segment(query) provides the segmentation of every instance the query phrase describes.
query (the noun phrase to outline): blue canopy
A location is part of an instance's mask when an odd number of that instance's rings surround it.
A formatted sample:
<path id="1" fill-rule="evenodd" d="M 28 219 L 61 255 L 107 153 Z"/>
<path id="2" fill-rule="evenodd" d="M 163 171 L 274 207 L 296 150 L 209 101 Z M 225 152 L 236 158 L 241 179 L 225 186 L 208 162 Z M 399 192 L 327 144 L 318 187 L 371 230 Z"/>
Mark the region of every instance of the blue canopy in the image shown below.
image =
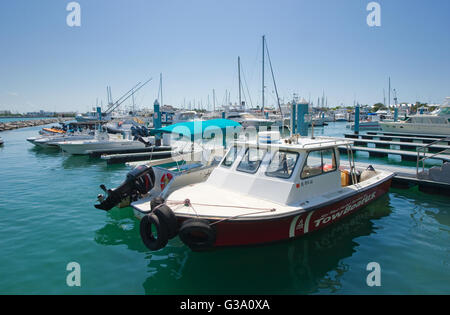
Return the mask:
<path id="1" fill-rule="evenodd" d="M 239 132 L 241 128 L 240 124 L 232 120 L 224 119 L 212 119 L 214 120 L 200 121 L 201 120 L 196 121 L 186 122 L 174 124 L 161 128 L 155 130 L 155 132 L 180 134 L 181 135 L 189 137 L 199 136 L 203 137 L 208 135 L 211 136 L 216 132 L 220 131 L 224 136 L 227 132 Z"/>

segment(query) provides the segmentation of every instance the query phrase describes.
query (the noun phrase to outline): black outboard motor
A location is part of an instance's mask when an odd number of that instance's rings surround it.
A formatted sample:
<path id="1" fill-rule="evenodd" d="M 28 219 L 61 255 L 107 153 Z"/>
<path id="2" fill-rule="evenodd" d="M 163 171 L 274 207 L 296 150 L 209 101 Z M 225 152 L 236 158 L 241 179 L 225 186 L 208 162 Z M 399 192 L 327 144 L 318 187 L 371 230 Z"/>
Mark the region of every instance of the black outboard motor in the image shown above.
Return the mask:
<path id="1" fill-rule="evenodd" d="M 103 195 L 98 195 L 99 204 L 93 205 L 98 209 L 109 211 L 123 200 L 130 197 L 130 200 L 135 201 L 138 197 L 147 193 L 155 186 L 155 174 L 152 168 L 145 165 L 141 165 L 132 170 L 127 174 L 126 179 L 120 186 L 114 189 L 108 189 L 103 185 L 99 185 L 105 192 L 107 196 Z"/>

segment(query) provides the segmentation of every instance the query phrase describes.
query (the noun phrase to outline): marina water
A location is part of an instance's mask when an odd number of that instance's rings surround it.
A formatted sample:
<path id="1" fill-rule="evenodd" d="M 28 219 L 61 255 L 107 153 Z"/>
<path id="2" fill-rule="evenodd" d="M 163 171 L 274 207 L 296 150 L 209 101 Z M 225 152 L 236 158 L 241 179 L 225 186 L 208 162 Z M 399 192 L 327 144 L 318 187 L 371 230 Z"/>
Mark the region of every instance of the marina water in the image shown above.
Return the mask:
<path id="1" fill-rule="evenodd" d="M 405 190 L 392 188 L 389 193 L 360 211 L 331 227 L 299 239 L 258 246 L 219 249 L 209 252 L 193 252 L 177 238 L 169 241 L 168 246 L 158 252 L 150 252 L 142 243 L 139 233 L 139 221 L 133 217 L 132 208 L 114 209 L 107 213 L 93 208 L 101 183 L 113 188 L 120 184 L 129 170 L 126 166 L 107 166 L 104 161 L 83 156 L 71 156 L 61 152 L 40 150 L 26 141 L 27 137 L 35 136 L 42 126 L 2 132 L 5 144 L 0 150 L 0 294 L 334 294 L 382 294 L 399 293 L 450 294 L 450 197 L 421 193 L 416 187 Z M 70 262 L 77 262 L 81 268 L 81 287 L 68 287 L 66 279 L 70 271 L 65 269 Z M 355 159 L 374 163 L 415 166 L 415 162 L 405 163 L 395 157 L 370 159 L 366 153 L 357 153 Z M 315 135 L 341 136 L 346 132 L 345 123 L 330 123 L 328 127 L 314 129 Z M 381 286 L 368 286 L 366 280 L 371 271 L 366 269 L 370 262 L 377 262 L 381 268 Z"/>

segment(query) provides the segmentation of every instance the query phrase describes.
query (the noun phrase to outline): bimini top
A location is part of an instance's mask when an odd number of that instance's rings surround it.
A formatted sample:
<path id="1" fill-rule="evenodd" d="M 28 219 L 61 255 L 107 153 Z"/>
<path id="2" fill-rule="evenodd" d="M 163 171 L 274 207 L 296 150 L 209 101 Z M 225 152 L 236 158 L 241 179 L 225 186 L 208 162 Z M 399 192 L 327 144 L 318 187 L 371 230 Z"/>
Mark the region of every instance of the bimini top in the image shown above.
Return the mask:
<path id="1" fill-rule="evenodd" d="M 189 137 L 190 136 L 203 136 L 207 134 L 211 135 L 212 133 L 220 131 L 222 134 L 235 132 L 237 133 L 241 130 L 241 125 L 233 120 L 223 119 L 212 119 L 214 120 L 200 121 L 194 121 L 178 123 L 161 128 L 154 131 L 158 132 L 176 134 L 178 134 Z"/>

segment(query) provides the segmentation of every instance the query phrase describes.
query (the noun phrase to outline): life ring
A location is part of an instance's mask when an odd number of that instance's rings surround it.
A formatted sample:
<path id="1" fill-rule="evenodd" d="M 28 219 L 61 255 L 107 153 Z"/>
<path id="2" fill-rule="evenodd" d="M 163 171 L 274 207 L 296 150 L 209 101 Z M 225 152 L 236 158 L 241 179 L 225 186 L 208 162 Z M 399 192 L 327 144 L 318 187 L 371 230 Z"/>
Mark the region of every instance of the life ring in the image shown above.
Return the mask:
<path id="1" fill-rule="evenodd" d="M 216 232 L 213 226 L 209 225 L 207 221 L 203 220 L 195 219 L 188 219 L 182 223 L 179 232 L 179 236 L 183 243 L 190 247 L 193 251 L 199 251 L 209 249 L 213 247 L 215 243 L 216 239 Z"/>
<path id="2" fill-rule="evenodd" d="M 140 232 L 141 238 L 143 242 L 147 248 L 153 251 L 158 250 L 166 246 L 168 241 L 168 231 L 167 227 L 164 222 L 160 221 L 158 217 L 154 214 L 150 214 L 143 217 L 140 223 Z M 152 228 L 153 224 L 156 229 L 156 238 L 154 234 L 153 236 Z"/>
<path id="3" fill-rule="evenodd" d="M 160 182 L 161 190 L 165 190 L 164 189 L 168 183 L 172 180 L 173 177 L 171 173 L 166 173 L 161 177 Z"/>
<path id="4" fill-rule="evenodd" d="M 174 213 L 171 209 L 171 208 L 164 204 L 159 204 L 161 205 L 156 206 L 153 212 L 158 218 L 159 220 L 167 226 L 168 235 L 168 239 L 171 239 L 175 237 L 178 233 L 178 224 L 177 219 Z"/>

